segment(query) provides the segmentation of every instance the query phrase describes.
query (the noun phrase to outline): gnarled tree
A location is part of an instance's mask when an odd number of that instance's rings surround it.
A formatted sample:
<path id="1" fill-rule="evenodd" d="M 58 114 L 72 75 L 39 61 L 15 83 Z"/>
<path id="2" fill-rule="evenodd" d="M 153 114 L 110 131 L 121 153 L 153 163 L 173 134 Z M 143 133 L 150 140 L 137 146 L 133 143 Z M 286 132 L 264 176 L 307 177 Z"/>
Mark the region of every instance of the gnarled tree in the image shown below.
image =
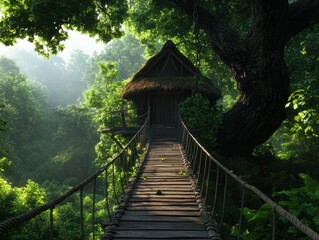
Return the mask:
<path id="1" fill-rule="evenodd" d="M 287 0 L 251 0 L 251 24 L 250 31 L 244 39 L 240 39 L 237 33 L 221 19 L 202 6 L 198 6 L 198 20 L 200 25 L 206 33 L 210 44 L 221 59 L 230 69 L 237 83 L 240 96 L 237 102 L 224 116 L 223 126 L 217 138 L 223 152 L 247 152 L 268 139 L 277 129 L 285 118 L 285 106 L 288 98 L 289 82 L 289 77 L 287 73 L 284 56 L 284 48 L 289 39 L 306 28 L 319 21 L 319 1 L 301 0 L 289 4 Z M 174 0 L 174 2 L 182 9 L 189 14 L 193 14 L 193 1 Z"/>

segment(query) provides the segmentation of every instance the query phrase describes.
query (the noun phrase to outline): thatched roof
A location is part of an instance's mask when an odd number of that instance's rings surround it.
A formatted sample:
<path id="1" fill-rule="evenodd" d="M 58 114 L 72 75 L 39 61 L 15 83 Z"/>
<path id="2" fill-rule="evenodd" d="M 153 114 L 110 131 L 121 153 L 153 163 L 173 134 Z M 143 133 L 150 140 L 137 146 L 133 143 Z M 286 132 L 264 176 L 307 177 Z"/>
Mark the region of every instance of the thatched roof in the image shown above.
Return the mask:
<path id="1" fill-rule="evenodd" d="M 134 75 L 132 79 L 122 90 L 121 96 L 128 99 L 133 98 L 139 95 L 147 92 L 172 91 L 181 91 L 194 89 L 196 81 L 195 80 L 197 69 L 188 58 L 187 58 L 178 50 L 173 42 L 169 40 L 165 44 L 160 52 L 148 60 L 144 66 Z M 215 99 L 219 98 L 221 95 L 220 91 L 213 83 L 210 79 L 202 77 L 197 88 L 200 92 Z"/>

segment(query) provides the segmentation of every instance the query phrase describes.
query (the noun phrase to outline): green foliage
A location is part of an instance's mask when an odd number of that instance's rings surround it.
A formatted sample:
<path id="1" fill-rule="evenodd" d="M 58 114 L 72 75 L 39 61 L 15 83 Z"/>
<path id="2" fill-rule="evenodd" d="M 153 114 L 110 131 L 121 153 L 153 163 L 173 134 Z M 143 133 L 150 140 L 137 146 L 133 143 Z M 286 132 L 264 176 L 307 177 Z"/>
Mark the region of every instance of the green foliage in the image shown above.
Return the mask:
<path id="1" fill-rule="evenodd" d="M 86 94 L 88 101 L 80 105 L 69 105 L 65 107 L 50 108 L 47 96 L 48 90 L 39 82 L 40 76 L 36 77 L 38 81 L 29 81 L 20 73 L 14 62 L 4 59 L 0 81 L 0 98 L 4 99 L 0 114 L 3 121 L 1 125 L 1 151 L 0 159 L 1 195 L 0 204 L 7 207 L 1 210 L 1 217 L 6 218 L 13 217 L 60 195 L 94 171 L 93 163 L 95 157 L 94 146 L 98 140 L 96 129 L 118 125 L 120 121 L 116 114 L 110 114 L 110 112 L 121 108 L 132 109 L 131 103 L 123 101 L 119 97 L 123 82 L 119 81 L 115 63 L 99 63 L 100 71 Z M 79 194 L 75 194 L 69 201 L 55 208 L 54 215 L 54 239 L 79 239 L 81 235 L 79 223 Z M 10 232 L 7 239 L 45 239 L 50 233 L 49 212 L 42 214 L 22 227 Z M 135 165 L 136 159 L 140 156 L 140 152 L 130 151 L 125 155 L 131 166 L 125 173 L 123 169 L 123 163 L 118 162 L 114 168 L 115 180 L 109 185 L 111 189 L 115 188 L 119 198 L 122 188 L 120 178 L 127 174 L 131 175 L 136 167 Z M 119 151 L 119 148 L 108 135 L 102 135 L 100 143 L 96 147 L 99 161 L 96 165 L 104 165 L 107 159 Z M 81 53 L 70 64 L 65 67 L 64 63 L 56 62 L 55 66 L 62 70 L 66 69 L 80 79 L 87 65 Z M 87 194 L 91 189 L 85 190 L 84 209 L 85 238 L 92 238 L 92 232 L 90 228 L 92 220 L 92 195 Z M 98 189 L 96 212 L 96 233 L 103 231 L 99 224 L 106 219 L 105 201 L 100 193 L 104 193 L 104 189 Z M 13 187 L 1 177 L 6 176 L 17 185 L 29 181 L 25 187 Z M 111 212 L 117 205 L 115 193 L 110 193 L 110 200 Z M 135 114 L 131 109 L 126 124 L 133 124 Z M 28 178 L 43 182 L 43 188 Z M 134 59 L 142 48 L 137 48 L 133 55 Z M 120 138 L 120 141 L 124 146 L 128 139 Z M 139 67 L 132 63 L 132 69 Z M 109 175 L 112 174 L 113 169 L 109 169 Z M 7 143 L 9 148 L 4 148 Z"/>
<path id="2" fill-rule="evenodd" d="M 4 220 L 10 217 L 16 216 L 44 203 L 45 193 L 43 189 L 36 183 L 30 180 L 28 182 L 25 187 L 13 187 L 4 179 L 0 176 L 0 221 Z M 14 240 L 26 239 L 26 235 L 29 239 L 34 239 L 39 240 L 44 238 L 49 226 L 43 223 L 48 222 L 48 215 L 44 214 L 30 221 L 27 225 L 23 225 L 15 231 L 11 231 L 7 236 L 3 236 L 7 239 Z"/>
<path id="3" fill-rule="evenodd" d="M 1 176 L 5 169 L 11 165 L 13 163 L 6 158 L 7 157 L 3 157 L 1 158 L 0 159 L 0 176 Z"/>
<path id="4" fill-rule="evenodd" d="M 86 100 L 85 105 L 94 110 L 94 121 L 99 125 L 99 129 L 121 126 L 121 119 L 119 114 L 114 116 L 111 112 L 121 109 L 133 109 L 132 103 L 131 103 L 120 98 L 120 92 L 125 83 L 118 80 L 118 72 L 116 69 L 116 64 L 111 62 L 101 62 L 98 64 L 100 70 L 91 86 L 84 94 Z M 120 150 L 119 146 L 115 144 L 109 135 L 102 134 L 100 138 L 100 142 L 96 145 L 97 159 L 98 163 L 103 165 L 106 159 L 108 159 Z M 132 125 L 133 117 L 126 119 L 128 125 Z M 119 137 L 118 141 L 124 145 L 127 140 Z"/>
<path id="5" fill-rule="evenodd" d="M 53 116 L 55 120 L 54 126 L 55 126 L 54 130 L 53 143 L 55 147 L 55 153 L 52 159 L 55 169 L 56 173 L 51 171 L 52 176 L 56 175 L 54 179 L 60 179 L 64 180 L 72 177 L 81 180 L 87 177 L 94 170 L 93 163 L 96 156 L 95 154 L 94 147 L 98 140 L 98 136 L 96 130 L 97 126 L 92 121 L 92 112 L 84 106 L 72 105 L 68 105 L 67 107 L 61 108 L 57 108 Z"/>
<path id="6" fill-rule="evenodd" d="M 204 141 L 208 142 L 211 146 L 215 146 L 217 131 L 220 126 L 222 118 L 222 112 L 220 107 L 216 106 L 212 106 L 208 98 L 204 97 L 200 94 L 195 94 L 180 104 L 180 110 L 182 118 L 188 128 L 201 131 L 201 136 Z"/>
<path id="7" fill-rule="evenodd" d="M 319 38 L 318 31 L 318 26 L 314 26 L 314 30 L 308 30 L 301 33 L 291 40 L 285 50 L 287 62 L 288 70 L 291 77 L 291 94 L 286 105 L 288 115 L 286 121 L 284 121 L 281 127 L 273 136 L 271 140 L 277 155 L 280 159 L 285 160 L 286 164 L 291 164 L 296 166 L 293 168 L 313 176 L 317 174 L 314 169 L 318 169 L 318 161 L 316 160 L 319 156 L 318 154 L 319 134 L 319 96 L 319 87 L 317 79 L 319 72 L 319 59 L 316 41 L 317 42 Z"/>
<path id="8" fill-rule="evenodd" d="M 101 40 L 107 42 L 113 38 L 117 38 L 122 35 L 121 26 L 127 14 L 127 2 L 118 1 L 100 0 L 90 1 L 88 0 L 79 2 L 75 0 L 53 1 L 55 0 L 37 0 L 33 1 L 15 0 L 6 0 L 0 2 L 0 7 L 1 11 L 0 20 L 1 29 L 0 34 L 0 41 L 7 45 L 13 45 L 17 39 L 22 39 L 26 38 L 35 44 L 36 51 L 44 55 L 51 53 L 55 54 L 64 48 L 63 42 L 68 38 L 68 30 L 77 30 L 92 36 L 97 36 Z"/>
<path id="9" fill-rule="evenodd" d="M 163 192 L 159 189 L 158 189 L 155 194 L 158 195 L 163 195 Z"/>
<path id="10" fill-rule="evenodd" d="M 11 60 L 8 59 L 4 57 L 0 57 L 0 72 L 5 73 L 9 73 L 18 74 L 20 71 L 16 64 Z"/>
<path id="11" fill-rule="evenodd" d="M 7 217 L 9 217 L 13 215 L 15 211 L 14 208 L 15 204 L 15 200 L 17 197 L 16 193 L 9 183 L 3 178 L 0 176 L 0 221 L 4 220 Z"/>
<path id="12" fill-rule="evenodd" d="M 40 143 L 45 137 L 46 130 L 41 122 L 45 118 L 46 105 L 45 96 L 40 94 L 41 90 L 39 90 L 40 85 L 31 85 L 20 72 L 16 70 L 7 72 L 0 72 L 0 98 L 2 101 L 3 107 L 1 110 L 1 114 L 6 122 L 6 131 L 1 133 L 1 144 L 0 148 L 3 156 L 5 156 L 13 163 L 9 170 L 13 172 L 14 175 L 21 179 L 22 175 L 31 173 L 34 167 L 38 165 L 34 158 L 34 153 L 41 152 L 42 144 Z M 10 63 L 10 67 L 14 66 L 14 63 Z M 2 65 L 2 69 L 6 69 L 5 65 Z M 20 172 L 23 168 L 24 172 Z"/>
<path id="13" fill-rule="evenodd" d="M 3 110 L 5 106 L 4 105 L 0 105 L 0 173 L 3 171 L 4 167 L 5 164 L 6 166 L 6 157 L 8 149 L 6 141 L 6 138 L 5 133 L 7 129 L 7 122 L 4 116 Z"/>
<path id="14" fill-rule="evenodd" d="M 137 39 L 133 37 L 130 33 L 126 33 L 125 37 L 112 41 L 106 45 L 105 49 L 99 54 L 90 59 L 88 63 L 87 69 L 85 75 L 86 82 L 90 83 L 94 80 L 95 76 L 99 71 L 98 62 L 112 62 L 116 63 L 118 74 L 119 80 L 125 80 L 132 76 L 142 65 L 145 61 L 143 56 L 144 54 L 144 48 Z"/>
<path id="15" fill-rule="evenodd" d="M 45 192 L 44 191 L 40 186 L 40 185 L 36 183 L 31 180 L 28 180 L 28 182 L 26 186 L 21 188 L 17 188 L 17 193 L 20 204 L 19 205 L 24 208 L 28 210 L 30 210 L 44 203 L 45 196 Z"/>
<path id="16" fill-rule="evenodd" d="M 313 179 L 309 176 L 305 174 L 298 174 L 303 181 L 303 186 L 274 193 L 273 195 L 277 200 L 280 205 L 300 220 L 307 226 L 313 229 L 319 229 L 319 209 L 318 205 L 319 197 L 319 182 Z M 244 211 L 244 215 L 247 221 L 243 230 L 242 239 L 248 240 L 267 239 L 271 239 L 272 227 L 272 214 L 271 207 L 264 203 L 258 210 L 254 210 L 247 208 Z M 308 239 L 296 228 L 287 220 L 277 214 L 276 215 L 276 238 L 283 239 Z M 237 228 L 233 226 L 233 234 L 236 234 Z"/>

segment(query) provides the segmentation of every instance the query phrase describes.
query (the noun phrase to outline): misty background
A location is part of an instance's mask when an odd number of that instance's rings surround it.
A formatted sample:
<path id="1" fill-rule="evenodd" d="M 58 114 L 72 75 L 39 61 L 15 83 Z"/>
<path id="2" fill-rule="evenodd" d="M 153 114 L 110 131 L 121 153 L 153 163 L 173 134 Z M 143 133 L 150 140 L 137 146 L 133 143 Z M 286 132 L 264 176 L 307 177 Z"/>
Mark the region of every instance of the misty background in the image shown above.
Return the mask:
<path id="1" fill-rule="evenodd" d="M 25 75 L 29 81 L 35 81 L 43 86 L 43 90 L 47 91 L 49 103 L 51 107 L 61 106 L 65 106 L 72 103 L 76 103 L 82 97 L 82 93 L 87 87 L 87 83 L 84 78 L 85 71 L 91 57 L 96 56 L 103 51 L 106 47 L 105 43 L 98 42 L 94 39 L 77 32 L 71 32 L 69 40 L 65 42 L 65 49 L 57 55 L 52 55 L 47 59 L 37 54 L 34 50 L 34 45 L 24 40 L 20 40 L 13 46 L 7 47 L 0 43 L 0 55 L 14 61 L 19 68 L 21 73 Z"/>

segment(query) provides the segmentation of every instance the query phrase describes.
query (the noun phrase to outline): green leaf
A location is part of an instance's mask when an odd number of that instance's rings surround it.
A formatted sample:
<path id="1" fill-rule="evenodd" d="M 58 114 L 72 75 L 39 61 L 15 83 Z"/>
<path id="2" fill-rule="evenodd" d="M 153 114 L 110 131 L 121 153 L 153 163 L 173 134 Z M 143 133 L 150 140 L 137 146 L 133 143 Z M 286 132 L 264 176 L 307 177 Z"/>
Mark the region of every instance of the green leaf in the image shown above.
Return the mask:
<path id="1" fill-rule="evenodd" d="M 159 189 L 156 191 L 156 195 L 163 195 L 162 191 Z"/>

